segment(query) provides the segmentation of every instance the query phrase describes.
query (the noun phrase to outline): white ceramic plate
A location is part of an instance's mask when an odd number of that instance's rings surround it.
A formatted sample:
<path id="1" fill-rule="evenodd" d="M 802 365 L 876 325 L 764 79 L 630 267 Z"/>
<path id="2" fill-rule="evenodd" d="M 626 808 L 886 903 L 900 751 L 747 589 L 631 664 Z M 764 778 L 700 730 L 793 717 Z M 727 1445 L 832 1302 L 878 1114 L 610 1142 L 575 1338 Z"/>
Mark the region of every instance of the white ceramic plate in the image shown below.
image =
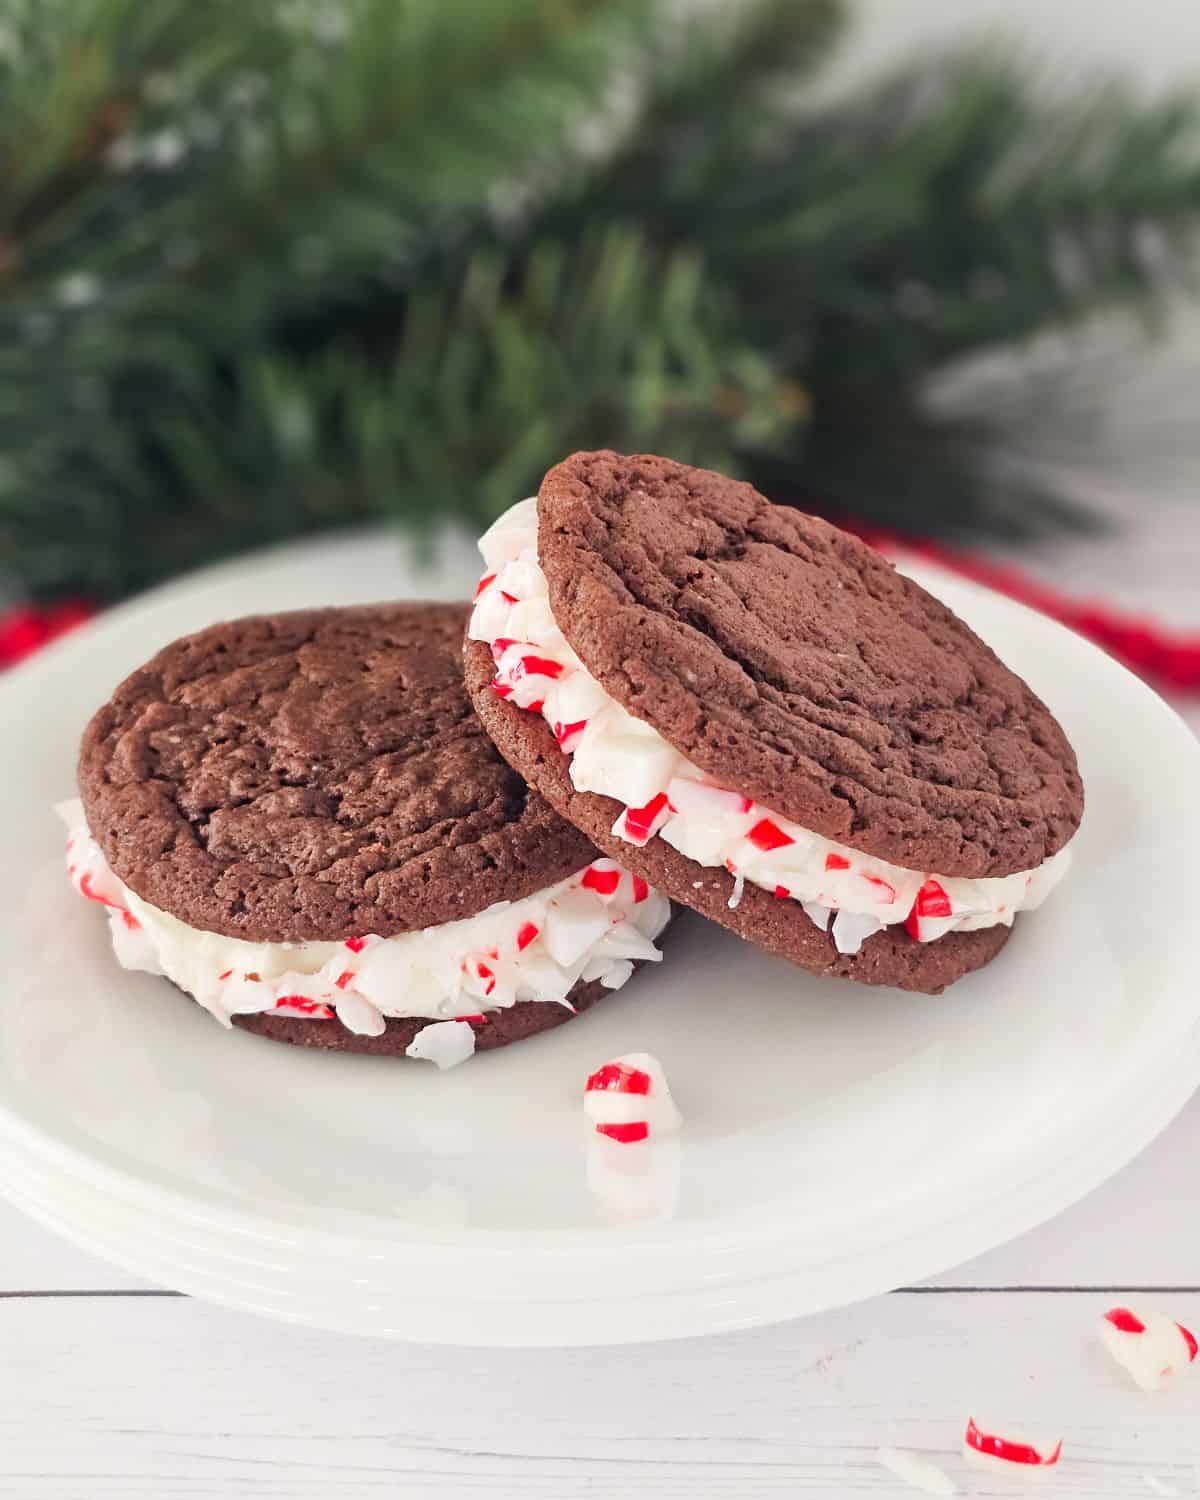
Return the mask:
<path id="1" fill-rule="evenodd" d="M 35 1217 L 130 1270 L 225 1303 L 329 1327 L 434 1341 L 485 1344 L 573 1344 L 681 1336 L 776 1320 L 853 1300 L 938 1272 L 1034 1226 L 1103 1181 L 1159 1132 L 1200 1082 L 1200 1030 L 1191 951 L 1200 824 L 1200 751 L 1190 733 L 1148 689 L 1081 640 L 1017 606 L 942 576 L 924 579 L 1050 701 L 1079 750 L 1089 802 L 1072 876 L 990 967 L 936 999 L 816 981 L 688 915 L 671 932 L 666 963 L 570 1026 L 440 1075 L 428 1066 L 307 1053 L 223 1030 L 161 981 L 122 973 L 108 955 L 105 923 L 67 887 L 52 802 L 71 792 L 75 745 L 86 718 L 122 674 L 179 632 L 251 610 L 419 593 L 449 597 L 468 588 L 474 564 L 459 543 L 423 578 L 396 545 L 377 536 L 337 539 L 214 571 L 117 611 L 1 682 L 0 821 L 9 843 L 0 870 L 0 932 L 11 961 L 0 1006 L 0 1188 Z M 634 1158 L 587 1138 L 578 1101 L 584 1076 L 605 1057 L 635 1049 L 661 1056 L 686 1119 L 680 1140 Z"/>

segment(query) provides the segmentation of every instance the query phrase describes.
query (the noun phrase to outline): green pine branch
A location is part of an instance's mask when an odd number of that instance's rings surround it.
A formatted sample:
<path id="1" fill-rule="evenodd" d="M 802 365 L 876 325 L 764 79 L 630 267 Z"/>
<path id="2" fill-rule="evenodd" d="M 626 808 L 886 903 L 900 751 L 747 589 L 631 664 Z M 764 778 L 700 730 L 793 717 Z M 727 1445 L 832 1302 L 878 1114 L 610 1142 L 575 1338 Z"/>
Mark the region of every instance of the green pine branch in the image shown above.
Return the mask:
<path id="1" fill-rule="evenodd" d="M 1120 307 L 1152 320 L 1169 290 L 1191 286 L 1200 209 L 1200 100 L 1187 93 L 1145 105 L 1113 84 L 1049 94 L 1022 59 L 987 46 L 909 63 L 844 99 L 813 101 L 812 87 L 844 20 L 839 0 L 756 0 L 686 7 L 649 0 L 289 0 L 264 8 L 233 0 L 12 0 L 0 25 L 0 560 L 0 592 L 84 590 L 106 599 L 253 542 L 385 516 L 417 529 L 450 515 L 481 526 L 573 447 L 599 445 L 658 451 L 743 473 L 773 493 L 919 531 L 1028 531 L 1080 520 L 1068 504 L 1005 460 L 1003 412 L 949 410 L 930 399 L 962 361 Z"/>
<path id="2" fill-rule="evenodd" d="M 466 258 L 453 288 L 433 277 L 411 290 L 397 346 L 387 362 L 365 358 L 359 349 L 332 346 L 312 355 L 254 351 L 183 395 L 138 381 L 126 394 L 127 408 L 138 407 L 136 441 L 104 411 L 57 441 L 38 476 L 33 454 L 25 471 L 29 504 L 0 507 L 0 535 L 19 536 L 26 574 L 38 588 L 63 585 L 109 598 L 169 572 L 301 532 L 391 517 L 419 530 L 454 514 L 481 530 L 518 496 L 530 492 L 563 452 L 610 442 L 633 452 L 660 446 L 693 463 L 732 468 L 739 442 L 766 451 L 795 425 L 800 414 L 794 394 L 751 347 L 739 344 L 733 309 L 691 251 L 661 259 L 634 230 L 613 227 L 575 244 L 543 241 L 516 263 L 489 249 Z M 68 491 L 53 492 L 65 465 L 76 477 Z"/>

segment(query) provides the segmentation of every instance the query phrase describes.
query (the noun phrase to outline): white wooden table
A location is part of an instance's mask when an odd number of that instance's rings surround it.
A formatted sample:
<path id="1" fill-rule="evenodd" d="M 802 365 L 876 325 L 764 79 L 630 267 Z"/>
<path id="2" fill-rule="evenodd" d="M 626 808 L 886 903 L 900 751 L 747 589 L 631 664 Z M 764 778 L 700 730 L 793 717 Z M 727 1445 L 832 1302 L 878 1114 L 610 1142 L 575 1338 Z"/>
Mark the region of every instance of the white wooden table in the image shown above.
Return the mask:
<path id="1" fill-rule="evenodd" d="M 1053 1223 L 936 1281 L 842 1311 L 744 1334 L 626 1349 L 523 1352 L 432 1349 L 326 1335 L 224 1311 L 144 1285 L 63 1244 L 0 1203 L 0 1494 L 21 1500 L 256 1496 L 348 1500 L 369 1496 L 604 1497 L 622 1495 L 716 1497 L 903 1495 L 912 1492 L 875 1459 L 882 1447 L 928 1456 L 968 1495 L 1024 1494 L 1029 1485 L 969 1472 L 958 1455 L 964 1422 L 972 1409 L 1062 1434 L 1065 1454 L 1046 1491 L 1083 1498 L 1200 1494 L 1200 1378 L 1159 1397 L 1139 1393 L 1099 1349 L 1093 1327 L 1106 1306 L 1140 1297 L 1200 1331 L 1200 1096 L 1141 1159 Z M 1194 420 L 1172 422 L 1183 392 L 1196 390 L 1190 339 L 1142 370 L 1137 404 L 1124 390 L 1107 448 L 1095 450 L 1087 488 L 1095 503 L 1141 495 L 1135 535 L 1047 548 L 1036 563 L 1058 587 L 1108 596 L 1200 629 L 1200 527 L 1194 497 L 1195 462 L 1183 463 L 1177 441 L 1186 427 L 1195 452 Z M 1133 406 L 1154 417 L 1139 451 Z M 1189 716 L 1200 730 L 1200 699 Z"/>

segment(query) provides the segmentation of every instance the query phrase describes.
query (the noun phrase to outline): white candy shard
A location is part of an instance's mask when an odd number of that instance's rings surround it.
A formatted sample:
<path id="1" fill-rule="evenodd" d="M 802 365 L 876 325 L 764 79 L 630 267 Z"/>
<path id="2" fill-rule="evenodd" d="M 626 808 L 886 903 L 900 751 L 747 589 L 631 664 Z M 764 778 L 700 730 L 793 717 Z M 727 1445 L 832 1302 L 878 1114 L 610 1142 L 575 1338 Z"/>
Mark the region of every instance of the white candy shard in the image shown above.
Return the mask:
<path id="1" fill-rule="evenodd" d="M 638 722 L 611 703 L 591 716 L 571 761 L 571 779 L 577 790 L 599 792 L 615 798 L 629 807 L 642 808 L 667 785 L 680 758 L 676 751 L 645 725 Z"/>
<path id="2" fill-rule="evenodd" d="M 752 821 L 747 799 L 739 794 L 691 777 L 676 776 L 666 786 L 668 798 L 681 815 L 727 830 L 734 836 L 742 836 Z"/>
<path id="3" fill-rule="evenodd" d="M 109 910 L 108 915 L 112 945 L 119 964 L 127 970 L 158 975 L 162 973 L 150 938 L 143 925 L 126 910 Z"/>
<path id="4" fill-rule="evenodd" d="M 611 924 L 607 911 L 589 890 L 575 890 L 564 893 L 551 903 L 546 915 L 545 927 L 542 938 L 546 952 L 554 962 L 565 967 L 571 966 L 607 935 Z"/>
<path id="5" fill-rule="evenodd" d="M 677 1130 L 683 1120 L 672 1097 L 660 1061 L 649 1053 L 631 1053 L 609 1060 L 588 1077 L 585 1087 L 583 1102 L 584 1112 L 597 1133 L 621 1144 L 635 1144 L 662 1133 Z"/>
<path id="6" fill-rule="evenodd" d="M 857 954 L 868 937 L 881 930 L 885 924 L 876 916 L 843 910 L 839 910 L 834 917 L 832 925 L 832 933 L 835 945 L 839 953 L 850 955 Z"/>
<path id="7" fill-rule="evenodd" d="M 948 1475 L 938 1466 L 916 1454 L 895 1448 L 880 1448 L 875 1456 L 878 1463 L 911 1488 L 927 1494 L 942 1496 L 954 1496 L 959 1492 Z"/>
<path id="8" fill-rule="evenodd" d="M 680 1196 L 682 1153 L 680 1142 L 672 1138 L 652 1140 L 630 1147 L 589 1131 L 586 1169 L 588 1186 L 601 1216 L 610 1222 L 623 1223 L 669 1221 L 677 1211 Z"/>
<path id="9" fill-rule="evenodd" d="M 1153 1391 L 1172 1385 L 1191 1368 L 1197 1357 L 1197 1341 L 1189 1329 L 1167 1317 L 1146 1308 L 1115 1307 L 1107 1311 L 1098 1322 L 1098 1335 L 1108 1352 L 1142 1390 Z"/>
<path id="10" fill-rule="evenodd" d="M 519 557 L 522 553 L 532 548 L 536 551 L 537 523 L 537 497 L 531 497 L 511 507 L 495 521 L 480 539 L 478 545 L 489 571 L 495 574 L 507 563 Z"/>
<path id="11" fill-rule="evenodd" d="M 432 1061 L 440 1071 L 459 1065 L 475 1053 L 475 1038 L 472 1026 L 464 1021 L 445 1021 L 433 1023 L 422 1028 L 415 1036 L 406 1049 L 406 1055 L 411 1058 Z"/>
<path id="12" fill-rule="evenodd" d="M 346 1028 L 355 1034 L 373 1036 L 382 1035 L 386 1030 L 386 1020 L 380 1011 L 363 995 L 351 987 L 337 992 L 330 998 L 338 1019 Z"/>

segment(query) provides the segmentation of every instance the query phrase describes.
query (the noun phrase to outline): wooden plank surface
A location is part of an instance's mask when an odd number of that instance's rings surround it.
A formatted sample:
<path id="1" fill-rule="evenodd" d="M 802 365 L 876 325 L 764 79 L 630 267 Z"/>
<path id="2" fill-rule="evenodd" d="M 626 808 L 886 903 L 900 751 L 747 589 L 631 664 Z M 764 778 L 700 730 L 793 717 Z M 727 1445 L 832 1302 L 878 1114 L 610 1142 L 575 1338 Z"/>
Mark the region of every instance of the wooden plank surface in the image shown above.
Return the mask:
<path id="1" fill-rule="evenodd" d="M 619 1349 L 533 1352 L 430 1349 L 342 1337 L 249 1320 L 190 1300 L 94 1299 L 5 1303 L 0 1496 L 29 1500 L 252 1495 L 319 1500 L 485 1494 L 493 1500 L 621 1495 L 684 1497 L 895 1495 L 909 1492 L 874 1457 L 882 1446 L 918 1453 L 939 1465 L 965 1494 L 1014 1495 L 1026 1486 L 967 1471 L 958 1451 L 963 1427 L 972 1410 L 1064 1437 L 1064 1459 L 1050 1483 L 1055 1494 L 1105 1500 L 1149 1494 L 1152 1480 L 1181 1495 L 1196 1492 L 1200 1383 L 1149 1396 L 1133 1387 L 1096 1344 L 1093 1325 L 1109 1299 L 1088 1294 L 907 1294 L 778 1327 L 703 1341 Z M 1167 1312 L 1200 1325 L 1200 1293 L 1163 1299 Z"/>

